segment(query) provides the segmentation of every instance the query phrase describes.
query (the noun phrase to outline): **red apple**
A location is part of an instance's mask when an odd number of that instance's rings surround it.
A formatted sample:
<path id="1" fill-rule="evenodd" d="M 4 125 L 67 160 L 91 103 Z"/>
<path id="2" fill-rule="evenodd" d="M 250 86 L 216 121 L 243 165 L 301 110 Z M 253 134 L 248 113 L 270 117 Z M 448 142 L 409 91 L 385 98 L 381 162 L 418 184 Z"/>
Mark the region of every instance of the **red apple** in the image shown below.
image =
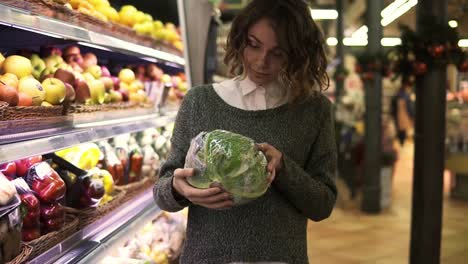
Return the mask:
<path id="1" fill-rule="evenodd" d="M 99 79 L 104 83 L 104 84 L 106 91 L 107 92 L 108 92 L 114 88 L 114 84 L 113 80 L 109 77 L 104 76 Z"/>
<path id="2" fill-rule="evenodd" d="M 122 90 L 115 90 L 118 92 L 122 95 L 122 99 L 125 103 L 126 102 L 129 100 L 129 92 L 126 90 L 120 89 Z"/>
<path id="3" fill-rule="evenodd" d="M 33 104 L 32 97 L 26 93 L 20 92 L 18 94 L 19 99 L 18 104 L 18 106 L 31 106 Z"/>
<path id="4" fill-rule="evenodd" d="M 59 68 L 59 70 L 58 68 L 54 74 L 54 77 L 60 80 L 65 83 L 72 84 L 76 83 L 75 82 L 75 77 L 73 73 L 67 70 Z"/>
<path id="5" fill-rule="evenodd" d="M 76 96 L 75 95 L 75 100 L 79 103 L 85 103 L 87 99 L 91 98 L 90 91 L 88 84 L 84 80 L 80 79 L 77 79 L 76 78 L 74 87 Z"/>
<path id="6" fill-rule="evenodd" d="M 120 88 L 120 80 L 119 78 L 115 76 L 111 76 L 111 78 L 113 81 L 114 85 L 114 89 L 117 90 Z"/>
<path id="7" fill-rule="evenodd" d="M 19 101 L 18 91 L 13 87 L 0 83 L 0 101 L 8 102 L 9 106 L 17 106 Z"/>
<path id="8" fill-rule="evenodd" d="M 71 84 L 67 83 L 65 83 L 66 90 L 66 94 L 65 99 L 64 101 L 68 102 L 72 102 L 74 101 L 76 97 L 76 93 L 75 90 Z"/>
<path id="9" fill-rule="evenodd" d="M 85 53 L 83 57 L 83 61 L 82 65 L 81 65 L 83 69 L 86 69 L 91 66 L 96 65 L 97 65 L 97 57 L 92 53 Z"/>
<path id="10" fill-rule="evenodd" d="M 106 77 L 111 77 L 111 75 L 109 69 L 105 66 L 101 66 L 101 74 L 102 72 L 101 76 Z"/>
<path id="11" fill-rule="evenodd" d="M 62 52 L 59 48 L 52 46 L 42 46 L 40 49 L 41 58 L 46 58 L 53 55 L 62 56 Z"/>
<path id="12" fill-rule="evenodd" d="M 72 61 L 73 62 L 69 62 L 69 64 L 72 68 L 73 70 L 77 72 L 81 73 L 85 70 L 83 70 L 78 62 Z"/>

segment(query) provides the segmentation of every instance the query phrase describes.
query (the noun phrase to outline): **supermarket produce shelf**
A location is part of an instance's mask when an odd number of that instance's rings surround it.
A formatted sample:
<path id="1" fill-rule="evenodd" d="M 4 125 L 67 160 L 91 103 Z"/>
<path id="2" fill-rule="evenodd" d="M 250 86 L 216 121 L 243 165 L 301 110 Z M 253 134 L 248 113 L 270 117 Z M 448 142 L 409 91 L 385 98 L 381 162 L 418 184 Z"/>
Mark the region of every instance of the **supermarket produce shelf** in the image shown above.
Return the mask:
<path id="1" fill-rule="evenodd" d="M 152 189 L 150 188 L 131 200 L 125 203 L 107 215 L 74 234 L 64 241 L 45 252 L 29 262 L 33 264 L 62 263 L 77 263 L 98 248 L 105 248 L 109 240 L 121 231 L 136 221 L 140 222 L 145 219 L 142 215 L 152 216 L 160 210 L 155 204 L 153 198 Z"/>
<path id="2" fill-rule="evenodd" d="M 152 58 L 163 61 L 183 67 L 185 64 L 185 58 L 169 52 L 148 47 L 127 41 L 119 39 L 115 37 L 91 31 L 87 29 L 58 20 L 43 16 L 32 14 L 31 12 L 2 4 L 0 4 L 0 24 L 41 34 L 60 39 L 67 39 L 76 41 L 80 44 L 94 47 L 100 49 L 115 51 L 143 58 Z"/>
<path id="3" fill-rule="evenodd" d="M 36 155 L 48 153 L 82 143 L 95 141 L 113 137 L 117 135 L 141 131 L 148 128 L 163 127 L 173 122 L 176 116 L 177 111 L 166 112 L 162 115 L 154 113 L 142 115 L 136 115 L 132 111 L 133 116 L 122 117 L 118 118 L 110 118 L 109 114 L 93 115 L 95 122 L 91 122 L 83 123 L 79 122 L 75 123 L 74 128 L 69 131 L 63 133 L 53 134 L 49 136 L 25 141 L 0 145 L 0 164 Z"/>

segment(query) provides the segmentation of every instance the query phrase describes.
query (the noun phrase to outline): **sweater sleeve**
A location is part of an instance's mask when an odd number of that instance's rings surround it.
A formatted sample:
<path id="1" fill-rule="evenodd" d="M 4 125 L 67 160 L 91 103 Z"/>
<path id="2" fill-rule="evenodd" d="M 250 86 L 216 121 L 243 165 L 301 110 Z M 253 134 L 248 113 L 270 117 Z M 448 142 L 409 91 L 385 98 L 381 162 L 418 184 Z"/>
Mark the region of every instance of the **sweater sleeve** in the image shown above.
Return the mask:
<path id="1" fill-rule="evenodd" d="M 309 152 L 307 161 L 304 167 L 299 165 L 286 155 L 283 154 L 284 166 L 274 181 L 274 185 L 299 211 L 310 219 L 315 221 L 319 221 L 329 217 L 336 201 L 337 190 L 333 179 L 336 172 L 337 164 L 337 157 L 333 116 L 331 103 L 326 98 L 322 98 L 322 117 L 319 126 L 320 130 Z"/>
<path id="2" fill-rule="evenodd" d="M 186 154 L 190 145 L 191 136 L 190 133 L 191 124 L 193 120 L 192 117 L 194 101 L 194 97 L 190 91 L 185 97 L 179 110 L 176 119 L 172 137 L 171 140 L 171 149 L 166 161 L 162 166 L 159 173 L 159 180 L 154 187 L 153 193 L 156 204 L 163 210 L 173 212 L 181 210 L 190 204 L 190 202 L 178 193 L 173 187 L 172 182 L 175 169 L 184 167 Z"/>

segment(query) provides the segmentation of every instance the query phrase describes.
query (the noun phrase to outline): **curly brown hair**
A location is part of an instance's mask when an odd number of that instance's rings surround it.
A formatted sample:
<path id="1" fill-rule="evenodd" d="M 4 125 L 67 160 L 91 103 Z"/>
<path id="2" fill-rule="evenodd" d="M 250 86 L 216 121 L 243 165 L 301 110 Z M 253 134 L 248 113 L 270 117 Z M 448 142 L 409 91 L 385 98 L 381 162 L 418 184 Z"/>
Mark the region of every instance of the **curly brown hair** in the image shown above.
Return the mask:
<path id="1" fill-rule="evenodd" d="M 309 9 L 306 3 L 301 0 L 253 0 L 236 16 L 232 23 L 231 30 L 227 39 L 226 54 L 224 58 L 224 63 L 230 66 L 230 73 L 234 75 L 239 72 L 243 72 L 243 68 L 242 55 L 248 40 L 247 36 L 249 28 L 261 19 L 266 18 L 270 20 L 274 25 L 274 27 L 280 47 L 287 53 L 285 66 L 281 71 L 278 79 L 282 85 L 291 90 L 291 95 L 290 102 L 294 102 L 301 98 L 305 98 L 310 95 L 321 92 L 329 87 L 329 78 L 326 72 L 327 64 L 324 47 L 324 39 L 322 33 L 313 20 Z"/>

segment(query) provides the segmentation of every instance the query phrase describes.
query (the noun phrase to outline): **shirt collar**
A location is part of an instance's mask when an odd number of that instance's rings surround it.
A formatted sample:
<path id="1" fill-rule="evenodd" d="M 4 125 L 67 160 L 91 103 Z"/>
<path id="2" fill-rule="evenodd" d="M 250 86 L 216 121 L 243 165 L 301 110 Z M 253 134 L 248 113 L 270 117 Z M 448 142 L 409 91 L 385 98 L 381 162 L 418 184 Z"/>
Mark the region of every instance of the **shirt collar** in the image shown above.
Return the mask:
<path id="1" fill-rule="evenodd" d="M 281 98 L 285 96 L 285 92 L 286 92 L 277 81 L 275 81 L 263 87 L 268 95 L 274 98 Z M 255 91 L 258 87 L 259 86 L 252 81 L 246 76 L 244 77 L 238 77 L 239 82 L 241 90 L 243 96 L 245 96 Z"/>

